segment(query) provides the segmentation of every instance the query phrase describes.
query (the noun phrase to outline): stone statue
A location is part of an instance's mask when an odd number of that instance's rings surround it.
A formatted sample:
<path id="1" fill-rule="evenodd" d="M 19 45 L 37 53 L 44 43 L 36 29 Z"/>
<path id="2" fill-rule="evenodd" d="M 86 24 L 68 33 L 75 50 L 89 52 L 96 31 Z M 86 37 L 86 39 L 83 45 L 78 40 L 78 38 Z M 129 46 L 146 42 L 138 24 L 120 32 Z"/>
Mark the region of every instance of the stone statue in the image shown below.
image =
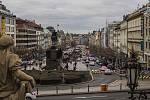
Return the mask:
<path id="1" fill-rule="evenodd" d="M 35 83 L 34 79 L 30 76 L 26 74 L 23 71 L 22 72 L 20 67 L 21 61 L 18 56 L 10 51 L 10 48 L 14 45 L 14 41 L 13 40 L 10 36 L 6 35 L 2 35 L 2 37 L 0 37 L 0 100 L 25 100 L 25 93 L 30 92 L 31 92 L 32 88 L 34 88 L 35 84 Z"/>
<path id="2" fill-rule="evenodd" d="M 52 33 L 51 40 L 52 40 L 52 44 L 56 46 L 57 42 L 57 32 L 55 32 L 55 29 Z"/>

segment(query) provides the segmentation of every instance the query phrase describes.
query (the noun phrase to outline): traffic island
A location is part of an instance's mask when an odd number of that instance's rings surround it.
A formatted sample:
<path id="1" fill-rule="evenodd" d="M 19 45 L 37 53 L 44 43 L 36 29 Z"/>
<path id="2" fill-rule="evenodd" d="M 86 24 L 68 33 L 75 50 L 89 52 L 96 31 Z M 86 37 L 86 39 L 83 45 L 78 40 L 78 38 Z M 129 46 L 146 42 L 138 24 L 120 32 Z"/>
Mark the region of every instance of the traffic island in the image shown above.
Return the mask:
<path id="1" fill-rule="evenodd" d="M 44 85 L 52 85 L 55 84 L 53 85 L 63 84 L 61 83 L 66 84 L 71 84 L 75 83 L 86 82 L 92 80 L 92 77 L 89 71 L 61 71 L 47 70 L 43 71 L 35 70 L 24 70 L 24 72 L 34 77 L 34 80 L 35 78 L 37 84 Z"/>

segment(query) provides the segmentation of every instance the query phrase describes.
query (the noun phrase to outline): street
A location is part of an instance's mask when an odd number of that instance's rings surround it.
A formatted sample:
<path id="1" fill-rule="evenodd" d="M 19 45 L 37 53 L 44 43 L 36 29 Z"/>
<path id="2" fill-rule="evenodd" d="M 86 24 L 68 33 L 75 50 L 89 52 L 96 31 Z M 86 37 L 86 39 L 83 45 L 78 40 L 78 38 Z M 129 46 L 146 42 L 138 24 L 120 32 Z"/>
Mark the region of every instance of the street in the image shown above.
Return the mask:
<path id="1" fill-rule="evenodd" d="M 100 86 L 100 84 L 105 84 L 103 83 L 107 84 L 112 82 L 116 80 L 118 77 L 116 74 L 110 75 L 106 75 L 101 74 L 97 75 L 94 75 L 94 80 L 89 82 L 80 83 L 72 84 L 63 84 L 57 85 L 58 88 L 62 90 L 69 89 L 70 89 L 72 85 L 74 88 L 74 89 L 77 88 L 84 88 L 88 86 L 88 85 L 93 86 Z M 41 91 L 56 90 L 56 85 L 37 85 L 37 86 L 40 92 Z"/>
<path id="2" fill-rule="evenodd" d="M 58 96 L 52 96 L 42 97 L 38 97 L 37 100 L 128 100 L 129 94 L 126 92 L 118 92 L 114 93 L 104 93 L 92 94 L 88 94 L 76 95 L 72 95 Z"/>

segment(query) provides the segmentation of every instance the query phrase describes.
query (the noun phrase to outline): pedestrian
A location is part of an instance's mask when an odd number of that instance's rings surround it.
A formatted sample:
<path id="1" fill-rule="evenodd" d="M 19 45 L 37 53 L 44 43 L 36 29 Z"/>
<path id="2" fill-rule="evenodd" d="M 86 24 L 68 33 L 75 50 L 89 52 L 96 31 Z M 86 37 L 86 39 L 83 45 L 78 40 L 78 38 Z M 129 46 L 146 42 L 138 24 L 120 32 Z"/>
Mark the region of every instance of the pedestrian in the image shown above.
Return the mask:
<path id="1" fill-rule="evenodd" d="M 76 71 L 76 66 L 75 67 L 74 65 L 73 70 Z"/>
<path id="2" fill-rule="evenodd" d="M 74 66 L 76 67 L 77 66 L 77 62 L 75 60 Z"/>
<path id="3" fill-rule="evenodd" d="M 36 68 L 38 65 L 37 60 L 36 62 Z"/>
<path id="4" fill-rule="evenodd" d="M 69 66 L 67 62 L 65 67 L 67 71 Z"/>
<path id="5" fill-rule="evenodd" d="M 86 65 L 87 69 L 89 66 L 87 63 Z"/>
<path id="6" fill-rule="evenodd" d="M 27 63 L 25 63 L 24 65 L 25 71 L 27 68 Z"/>
<path id="7" fill-rule="evenodd" d="M 42 61 L 40 61 L 39 66 L 41 69 L 42 65 Z"/>

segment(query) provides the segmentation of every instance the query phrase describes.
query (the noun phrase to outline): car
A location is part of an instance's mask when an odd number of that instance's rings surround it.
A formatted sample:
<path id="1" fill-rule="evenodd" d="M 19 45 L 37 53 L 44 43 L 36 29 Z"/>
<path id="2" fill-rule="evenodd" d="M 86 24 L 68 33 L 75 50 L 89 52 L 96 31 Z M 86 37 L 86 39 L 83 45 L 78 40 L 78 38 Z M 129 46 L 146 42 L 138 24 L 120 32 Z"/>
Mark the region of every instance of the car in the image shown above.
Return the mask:
<path id="1" fill-rule="evenodd" d="M 80 57 L 79 59 L 78 57 L 77 61 L 81 61 Z"/>
<path id="2" fill-rule="evenodd" d="M 90 62 L 91 61 L 95 61 L 95 58 L 93 57 L 89 57 Z"/>
<path id="3" fill-rule="evenodd" d="M 36 94 L 38 94 L 34 91 L 30 92 L 32 93 L 26 93 L 26 97 L 25 95 L 26 100 L 36 100 Z"/>
<path id="4" fill-rule="evenodd" d="M 107 75 L 111 75 L 112 73 L 113 72 L 109 69 L 108 69 L 104 71 L 104 74 Z"/>
<path id="5" fill-rule="evenodd" d="M 100 71 L 104 71 L 108 69 L 106 66 L 102 66 L 100 69 Z"/>
<path id="6" fill-rule="evenodd" d="M 89 63 L 89 60 L 86 60 L 85 63 Z"/>
<path id="7" fill-rule="evenodd" d="M 28 65 L 34 65 L 32 64 L 36 61 L 33 60 L 30 60 L 29 62 L 28 60 Z"/>
<path id="8" fill-rule="evenodd" d="M 94 61 L 90 61 L 89 64 L 91 66 L 95 66 L 95 62 Z"/>
<path id="9" fill-rule="evenodd" d="M 86 61 L 87 58 L 85 56 L 81 58 L 83 59 L 81 60 Z"/>

